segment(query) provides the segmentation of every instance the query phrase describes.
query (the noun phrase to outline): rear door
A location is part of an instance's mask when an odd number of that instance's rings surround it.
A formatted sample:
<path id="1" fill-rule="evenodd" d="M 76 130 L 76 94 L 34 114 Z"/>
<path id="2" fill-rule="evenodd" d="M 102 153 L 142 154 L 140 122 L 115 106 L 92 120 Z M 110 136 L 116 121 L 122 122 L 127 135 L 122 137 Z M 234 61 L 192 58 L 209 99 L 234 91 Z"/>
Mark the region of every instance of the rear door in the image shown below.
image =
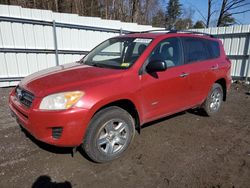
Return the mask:
<path id="1" fill-rule="evenodd" d="M 187 101 L 186 94 L 187 96 L 188 83 L 186 75 L 185 77 L 186 69 L 183 63 L 183 55 L 182 46 L 179 38 L 169 38 L 160 42 L 157 46 L 151 53 L 148 59 L 144 65 L 144 71 L 141 77 L 141 98 L 140 98 L 142 106 L 145 121 L 149 121 L 161 117 L 165 115 L 171 114 L 181 110 L 186 107 Z M 166 62 L 168 67 L 166 71 L 150 74 L 145 72 L 145 68 L 148 62 L 158 60 L 162 60 Z"/>
<path id="2" fill-rule="evenodd" d="M 218 65 L 216 59 L 211 58 L 211 54 L 210 53 L 208 43 L 210 41 L 202 38 L 190 37 L 183 37 L 182 39 L 184 47 L 185 57 L 185 63 L 187 66 L 188 75 L 188 79 L 189 95 L 187 96 L 189 101 L 189 105 L 192 106 L 202 103 L 203 101 L 206 97 L 210 89 L 210 88 L 216 77 L 215 73 L 218 67 Z"/>

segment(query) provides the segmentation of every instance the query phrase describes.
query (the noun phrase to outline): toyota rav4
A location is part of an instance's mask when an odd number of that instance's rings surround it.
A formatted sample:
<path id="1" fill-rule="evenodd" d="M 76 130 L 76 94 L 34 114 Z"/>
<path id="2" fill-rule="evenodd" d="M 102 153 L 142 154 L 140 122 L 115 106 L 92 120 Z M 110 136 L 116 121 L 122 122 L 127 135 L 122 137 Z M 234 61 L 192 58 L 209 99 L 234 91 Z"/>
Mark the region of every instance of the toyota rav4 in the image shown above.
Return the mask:
<path id="1" fill-rule="evenodd" d="M 230 69 L 231 64 L 224 51 L 221 41 L 209 35 L 200 33 L 172 31 L 168 32 L 146 32 L 123 35 L 106 40 L 95 48 L 79 61 L 74 63 L 62 65 L 35 73 L 23 79 L 15 89 L 9 95 L 9 107 L 20 125 L 40 141 L 58 146 L 75 148 L 81 146 L 89 157 L 96 162 L 106 162 L 120 157 L 132 142 L 136 129 L 140 130 L 141 126 L 146 123 L 178 112 L 193 108 L 199 108 L 204 110 L 208 116 L 217 113 L 226 97 L 231 83 Z"/>

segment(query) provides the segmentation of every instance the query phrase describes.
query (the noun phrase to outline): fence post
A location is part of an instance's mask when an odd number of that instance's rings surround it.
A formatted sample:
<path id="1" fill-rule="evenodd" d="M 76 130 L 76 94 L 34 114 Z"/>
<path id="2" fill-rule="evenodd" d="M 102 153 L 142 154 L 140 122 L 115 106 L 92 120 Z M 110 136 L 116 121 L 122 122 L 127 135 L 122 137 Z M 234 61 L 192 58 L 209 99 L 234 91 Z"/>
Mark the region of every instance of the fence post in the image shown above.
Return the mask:
<path id="1" fill-rule="evenodd" d="M 245 41 L 249 43 L 247 51 L 248 58 L 247 62 L 246 73 L 245 82 L 248 82 L 248 76 L 250 73 L 250 34 L 249 32 L 247 39 L 248 37 L 249 40 L 247 40 Z"/>
<path id="2" fill-rule="evenodd" d="M 247 68 L 245 81 L 248 82 L 248 76 L 250 73 L 250 54 L 248 54 L 248 59 L 247 63 L 248 61 Z"/>
<path id="3" fill-rule="evenodd" d="M 250 34 L 249 32 L 246 38 L 246 44 L 248 41 L 248 48 L 246 50 L 246 55 L 248 55 L 248 58 L 246 62 L 247 63 L 246 66 L 246 72 L 245 81 L 247 84 L 248 80 L 248 74 L 250 66 Z"/>
<path id="4" fill-rule="evenodd" d="M 54 40 L 55 54 L 56 63 L 57 67 L 59 64 L 58 49 L 57 40 L 56 27 L 56 23 L 54 19 L 53 21 L 53 34 Z"/>

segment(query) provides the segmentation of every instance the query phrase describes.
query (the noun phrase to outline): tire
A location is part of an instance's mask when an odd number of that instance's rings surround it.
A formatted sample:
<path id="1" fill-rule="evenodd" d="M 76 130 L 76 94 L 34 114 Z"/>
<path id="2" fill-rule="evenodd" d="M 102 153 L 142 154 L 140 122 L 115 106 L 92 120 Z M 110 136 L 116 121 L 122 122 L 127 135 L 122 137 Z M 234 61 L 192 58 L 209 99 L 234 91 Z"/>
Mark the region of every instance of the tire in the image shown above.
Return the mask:
<path id="1" fill-rule="evenodd" d="M 208 116 L 211 116 L 217 113 L 220 109 L 223 99 L 223 90 L 221 85 L 217 83 L 214 83 L 205 101 L 202 106 L 203 109 Z"/>
<path id="2" fill-rule="evenodd" d="M 125 152 L 132 141 L 135 133 L 135 125 L 134 120 L 130 114 L 126 111 L 116 106 L 111 106 L 113 107 L 108 107 L 102 110 L 95 114 L 90 123 L 85 137 L 82 145 L 85 152 L 94 162 L 102 163 L 111 161 L 118 158 Z"/>

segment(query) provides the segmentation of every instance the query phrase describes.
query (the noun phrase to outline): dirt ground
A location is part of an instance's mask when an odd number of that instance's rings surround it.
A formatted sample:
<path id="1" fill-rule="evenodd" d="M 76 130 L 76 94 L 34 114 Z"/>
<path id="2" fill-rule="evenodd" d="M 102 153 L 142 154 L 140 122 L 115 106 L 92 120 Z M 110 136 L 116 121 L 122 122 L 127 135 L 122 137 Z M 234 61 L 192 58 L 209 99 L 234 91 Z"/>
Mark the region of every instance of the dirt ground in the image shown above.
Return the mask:
<path id="1" fill-rule="evenodd" d="M 233 84 L 230 94 L 226 103 L 224 103 L 220 112 L 215 117 L 206 117 L 199 115 L 192 111 L 180 113 L 176 115 L 148 124 L 142 129 L 141 135 L 137 134 L 131 146 L 122 158 L 107 164 L 97 164 L 92 162 L 87 159 L 79 152 L 72 158 L 70 149 L 55 148 L 39 142 L 22 132 L 17 124 L 10 114 L 7 104 L 7 95 L 11 88 L 0 88 L 0 187 L 75 187 L 161 187 L 211 187 L 215 188 L 228 187 L 243 188 L 250 187 L 250 96 L 248 92 L 250 91 L 250 86 L 245 86 L 241 84 Z"/>

